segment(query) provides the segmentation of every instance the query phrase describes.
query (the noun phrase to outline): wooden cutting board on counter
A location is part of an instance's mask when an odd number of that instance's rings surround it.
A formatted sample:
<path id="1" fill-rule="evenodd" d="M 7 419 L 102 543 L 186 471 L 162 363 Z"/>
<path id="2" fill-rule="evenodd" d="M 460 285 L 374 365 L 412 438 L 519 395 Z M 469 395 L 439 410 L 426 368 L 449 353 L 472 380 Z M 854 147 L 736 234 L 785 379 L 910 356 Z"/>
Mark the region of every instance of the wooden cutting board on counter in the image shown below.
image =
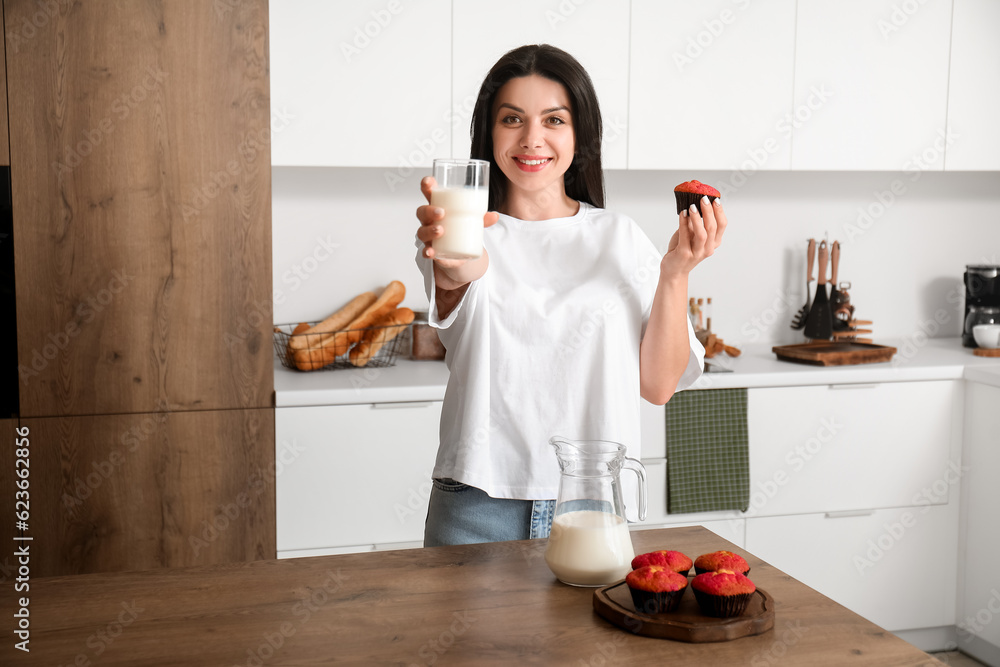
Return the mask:
<path id="1" fill-rule="evenodd" d="M 896 348 L 888 346 L 852 341 L 814 341 L 807 343 L 772 347 L 772 350 L 780 360 L 798 363 L 826 366 L 835 366 L 885 362 L 891 360 L 896 352 Z"/>
<path id="2" fill-rule="evenodd" d="M 771 595 L 758 587 L 744 612 L 739 616 L 727 618 L 714 618 L 702 614 L 695 598 L 693 590 L 685 592 L 676 610 L 659 614 L 647 614 L 636 611 L 627 585 L 623 581 L 595 590 L 593 602 L 595 611 L 614 625 L 639 635 L 692 643 L 721 642 L 764 633 L 774 627 L 774 600 Z"/>

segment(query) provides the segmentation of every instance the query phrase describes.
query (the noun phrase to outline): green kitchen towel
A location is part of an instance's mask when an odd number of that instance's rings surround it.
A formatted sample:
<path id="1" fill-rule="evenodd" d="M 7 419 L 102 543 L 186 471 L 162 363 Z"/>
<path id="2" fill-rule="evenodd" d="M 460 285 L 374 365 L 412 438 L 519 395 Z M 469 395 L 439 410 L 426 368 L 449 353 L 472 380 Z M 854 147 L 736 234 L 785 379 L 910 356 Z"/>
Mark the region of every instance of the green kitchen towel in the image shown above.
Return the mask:
<path id="1" fill-rule="evenodd" d="M 675 394 L 666 405 L 666 438 L 668 514 L 727 510 L 747 510 L 749 501 L 748 429 L 747 424 L 747 393 L 745 389 L 688 390 Z"/>

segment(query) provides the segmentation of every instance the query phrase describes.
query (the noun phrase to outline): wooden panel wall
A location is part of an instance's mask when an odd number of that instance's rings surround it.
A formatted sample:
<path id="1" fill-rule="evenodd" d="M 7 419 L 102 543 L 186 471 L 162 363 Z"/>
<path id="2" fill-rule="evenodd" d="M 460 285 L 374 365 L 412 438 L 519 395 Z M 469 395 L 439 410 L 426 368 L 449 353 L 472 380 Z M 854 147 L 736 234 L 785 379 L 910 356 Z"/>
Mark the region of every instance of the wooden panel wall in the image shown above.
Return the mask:
<path id="1" fill-rule="evenodd" d="M 6 69 L 5 48 L 0 48 L 0 166 L 10 165 L 9 149 L 7 100 Z M 4 37 L 5 33 L 4 26 L 4 20 L 2 2 L 0 2 L 0 45 L 5 42 Z"/>
<path id="2" fill-rule="evenodd" d="M 26 18 L 38 28 L 30 38 L 7 43 L 9 102 L 22 417 L 266 407 L 272 402 L 269 92 L 266 0 L 211 2 L 203 0 L 126 0 L 66 3 L 4 0 L 7 26 L 21 25 Z"/>
<path id="3" fill-rule="evenodd" d="M 17 574 L 17 560 L 12 554 L 19 545 L 13 541 L 13 537 L 18 534 L 15 524 L 15 511 L 22 508 L 15 508 L 15 493 L 18 489 L 15 485 L 17 479 L 15 471 L 16 450 L 15 445 L 15 430 L 18 422 L 14 419 L 0 419 L 0 512 L 10 519 L 0 523 L 0 541 L 10 546 L 6 553 L 0 552 L 0 588 L 13 592 L 13 581 Z M 29 535 L 31 525 L 29 521 Z"/>
<path id="4" fill-rule="evenodd" d="M 21 419 L 20 425 L 28 427 L 31 446 L 31 534 L 38 549 L 32 560 L 32 577 L 218 563 L 275 558 L 274 446 L 261 447 L 261 443 L 274 443 L 274 412 L 269 409 L 240 410 L 82 417 Z M 0 539 L 9 544 L 13 521 L 0 522 Z M 0 449 L 10 450 L 7 438 Z"/>

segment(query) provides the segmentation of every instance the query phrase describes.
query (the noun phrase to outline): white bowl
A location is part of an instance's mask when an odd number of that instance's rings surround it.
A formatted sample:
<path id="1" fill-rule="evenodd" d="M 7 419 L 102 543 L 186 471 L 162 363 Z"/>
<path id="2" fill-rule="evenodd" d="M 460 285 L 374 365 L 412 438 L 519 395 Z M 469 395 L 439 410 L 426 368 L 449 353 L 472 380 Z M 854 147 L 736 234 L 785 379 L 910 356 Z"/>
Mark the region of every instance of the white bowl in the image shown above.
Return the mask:
<path id="1" fill-rule="evenodd" d="M 1000 324 L 980 324 L 973 327 L 973 332 L 974 338 L 979 347 L 990 349 L 1000 348 Z"/>

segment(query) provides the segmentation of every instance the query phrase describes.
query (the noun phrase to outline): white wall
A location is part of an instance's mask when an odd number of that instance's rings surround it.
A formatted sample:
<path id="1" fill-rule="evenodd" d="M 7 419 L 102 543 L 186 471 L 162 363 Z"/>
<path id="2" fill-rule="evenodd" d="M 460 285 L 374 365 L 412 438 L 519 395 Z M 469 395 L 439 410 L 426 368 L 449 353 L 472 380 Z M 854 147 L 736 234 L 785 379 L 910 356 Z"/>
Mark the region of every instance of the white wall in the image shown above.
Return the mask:
<path id="1" fill-rule="evenodd" d="M 934 337 L 957 336 L 961 330 L 962 272 L 968 263 L 1000 263 L 1000 172 L 760 172 L 747 177 L 731 172 L 609 171 L 607 175 L 608 207 L 632 216 L 663 250 L 677 222 L 671 189 L 679 182 L 695 178 L 722 188 L 731 226 L 719 251 L 692 274 L 690 296 L 714 297 L 713 329 L 730 344 L 799 342 L 802 335 L 788 327 L 791 317 L 804 301 L 806 238 L 841 241 L 840 280 L 852 282 L 850 293 L 858 318 L 874 320 L 874 339 L 912 336 L 922 330 Z M 425 310 L 427 303 L 414 261 L 415 208 L 422 202 L 418 182 L 423 173 L 412 173 L 402 185 L 389 186 L 385 169 L 302 168 L 278 167 L 273 172 L 273 260 L 276 323 L 320 320 L 361 291 L 373 290 L 396 278 L 404 282 L 408 291 L 404 306 Z"/>

